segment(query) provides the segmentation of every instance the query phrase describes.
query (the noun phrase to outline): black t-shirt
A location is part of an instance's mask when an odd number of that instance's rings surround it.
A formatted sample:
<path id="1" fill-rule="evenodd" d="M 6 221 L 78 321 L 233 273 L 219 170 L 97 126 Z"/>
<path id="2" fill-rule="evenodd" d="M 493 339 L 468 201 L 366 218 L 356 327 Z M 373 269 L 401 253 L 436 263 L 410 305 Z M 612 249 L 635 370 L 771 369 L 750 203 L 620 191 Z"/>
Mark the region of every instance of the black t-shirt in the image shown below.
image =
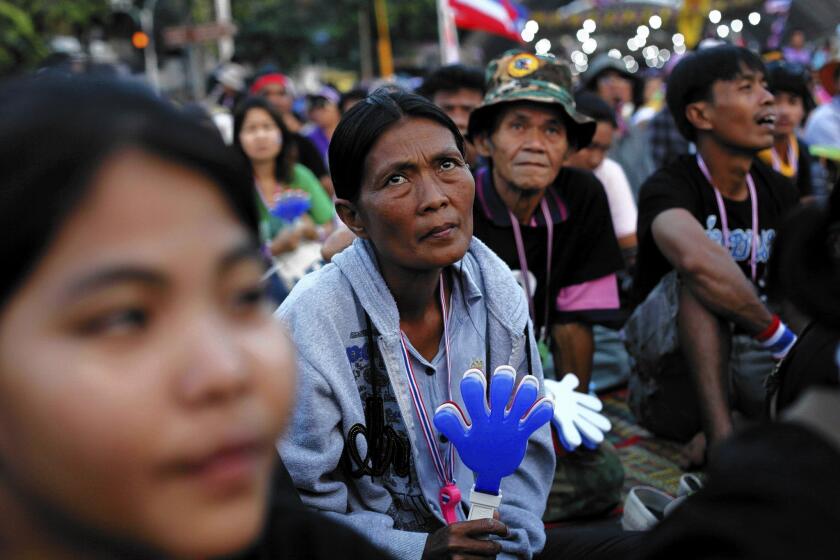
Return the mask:
<path id="1" fill-rule="evenodd" d="M 323 158 L 318 150 L 310 140 L 300 134 L 290 133 L 291 140 L 296 144 L 297 150 L 297 162 L 305 166 L 319 179 L 328 175 L 328 171 L 325 165 Z"/>
<path id="2" fill-rule="evenodd" d="M 658 171 L 645 182 L 640 193 L 637 234 L 639 242 L 634 288 L 635 302 L 641 302 L 667 272 L 673 268 L 656 245 L 651 230 L 652 221 L 662 212 L 674 208 L 681 208 L 690 212 L 699 222 L 709 237 L 722 245 L 722 230 L 718 207 L 713 189 L 699 168 L 694 155 L 683 155 Z M 757 194 L 760 244 L 756 254 L 757 268 L 757 285 L 761 291 L 764 286 L 764 273 L 777 228 L 784 214 L 798 203 L 799 192 L 790 181 L 761 162 L 755 161 L 750 172 L 755 184 Z M 742 201 L 724 200 L 730 234 L 730 251 L 736 262 L 748 278 L 752 277 L 750 262 L 752 230 L 751 202 L 749 198 Z"/>
<path id="3" fill-rule="evenodd" d="M 840 383 L 840 368 L 837 363 L 837 356 L 840 349 L 840 329 L 833 329 L 814 322 L 805 329 L 773 377 L 778 384 L 775 411 L 780 413 L 798 399 L 806 389 L 816 386 L 837 387 Z"/>
<path id="4" fill-rule="evenodd" d="M 810 154 L 808 145 L 802 140 L 797 138 L 799 153 L 797 165 L 796 185 L 802 197 L 813 195 L 814 191 L 812 181 L 812 172 L 813 160 Z"/>
<path id="5" fill-rule="evenodd" d="M 619 309 L 602 309 L 569 311 L 557 311 L 555 302 L 560 289 L 605 277 L 622 269 L 624 265 L 612 223 L 607 199 L 602 184 L 590 172 L 563 167 L 552 185 L 547 189 L 545 197 L 554 227 L 549 302 L 549 324 L 569 322 L 610 323 L 620 321 L 621 313 Z M 492 184 L 492 173 L 486 168 L 478 172 L 476 178 L 476 198 L 474 206 L 474 235 L 486 244 L 513 270 L 521 269 L 508 209 Z M 529 271 L 536 277 L 536 290 L 533 298 L 535 317 L 534 325 L 536 330 L 545 323 L 544 317 L 547 262 L 547 229 L 544 216 L 538 207 L 530 225 L 520 225 Z"/>

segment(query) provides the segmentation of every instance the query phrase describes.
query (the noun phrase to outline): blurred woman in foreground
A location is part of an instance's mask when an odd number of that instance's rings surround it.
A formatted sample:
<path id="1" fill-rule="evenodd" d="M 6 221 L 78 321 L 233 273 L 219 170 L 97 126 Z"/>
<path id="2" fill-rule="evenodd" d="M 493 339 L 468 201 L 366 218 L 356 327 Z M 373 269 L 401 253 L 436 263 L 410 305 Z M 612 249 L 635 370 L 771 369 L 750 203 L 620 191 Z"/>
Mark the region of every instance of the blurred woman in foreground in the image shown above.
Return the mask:
<path id="1" fill-rule="evenodd" d="M 263 272 L 250 179 L 217 137 L 169 106 L 130 85 L 46 78 L 0 85 L 0 223 L 5 273 L 0 281 L 0 556 L 7 558 L 201 558 L 242 553 L 282 558 L 315 529 L 311 519 L 297 513 L 282 524 L 267 518 L 272 473 L 277 459 L 274 444 L 290 413 L 294 382 L 293 351 L 286 336 L 272 319 L 261 282 Z"/>

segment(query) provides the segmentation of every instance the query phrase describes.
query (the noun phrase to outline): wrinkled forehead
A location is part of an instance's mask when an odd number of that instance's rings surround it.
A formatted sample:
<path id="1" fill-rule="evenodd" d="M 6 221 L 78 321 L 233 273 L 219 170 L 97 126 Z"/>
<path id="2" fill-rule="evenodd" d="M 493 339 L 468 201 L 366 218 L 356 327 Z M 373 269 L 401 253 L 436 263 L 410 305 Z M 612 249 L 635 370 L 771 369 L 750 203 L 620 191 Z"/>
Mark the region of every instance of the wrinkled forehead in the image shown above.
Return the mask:
<path id="1" fill-rule="evenodd" d="M 420 158 L 450 153 L 460 153 L 457 141 L 452 131 L 442 124 L 425 118 L 411 117 L 404 117 L 387 128 L 379 137 L 372 146 L 365 159 L 365 172 L 368 177 L 375 175 L 383 170 L 417 163 Z"/>

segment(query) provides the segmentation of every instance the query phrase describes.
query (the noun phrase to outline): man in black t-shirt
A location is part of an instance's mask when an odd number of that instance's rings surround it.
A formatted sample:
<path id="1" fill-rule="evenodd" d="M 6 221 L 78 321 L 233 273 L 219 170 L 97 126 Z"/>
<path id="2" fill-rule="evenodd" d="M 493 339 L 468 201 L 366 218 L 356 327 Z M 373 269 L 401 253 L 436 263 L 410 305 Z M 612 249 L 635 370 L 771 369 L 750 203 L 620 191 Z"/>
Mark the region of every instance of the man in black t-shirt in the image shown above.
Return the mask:
<path id="1" fill-rule="evenodd" d="M 596 322 L 611 322 L 620 317 L 616 273 L 624 265 L 614 232 L 604 188 L 591 173 L 562 166 L 568 151 L 590 143 L 596 124 L 576 111 L 571 94 L 571 74 L 568 65 L 554 58 L 511 50 L 488 66 L 488 91 L 481 106 L 470 117 L 468 135 L 489 165 L 477 171 L 474 211 L 474 235 L 496 252 L 512 269 L 528 295 L 534 326 L 544 352 L 550 333 L 554 352 L 555 373 L 574 372 L 581 382 L 578 390 L 587 391 L 591 372 L 593 346 L 591 325 Z"/>
<path id="2" fill-rule="evenodd" d="M 709 444 L 717 443 L 732 432 L 731 404 L 750 416 L 761 415 L 764 396 L 763 380 L 795 341 L 795 335 L 766 306 L 762 297 L 764 271 L 781 216 L 798 202 L 796 187 L 754 158 L 756 153 L 772 144 L 775 116 L 772 94 L 765 88 L 763 63 L 747 49 L 724 45 L 691 53 L 677 65 L 669 79 L 667 101 L 682 135 L 697 145 L 697 156 L 683 156 L 654 174 L 642 188 L 639 204 L 639 250 L 634 290 L 640 304 L 627 324 L 628 347 L 636 359 L 631 385 L 631 404 L 641 423 L 659 434 L 687 440 L 702 429 Z M 661 348 L 659 357 L 651 346 Z M 703 460 L 699 452 L 692 459 Z"/>

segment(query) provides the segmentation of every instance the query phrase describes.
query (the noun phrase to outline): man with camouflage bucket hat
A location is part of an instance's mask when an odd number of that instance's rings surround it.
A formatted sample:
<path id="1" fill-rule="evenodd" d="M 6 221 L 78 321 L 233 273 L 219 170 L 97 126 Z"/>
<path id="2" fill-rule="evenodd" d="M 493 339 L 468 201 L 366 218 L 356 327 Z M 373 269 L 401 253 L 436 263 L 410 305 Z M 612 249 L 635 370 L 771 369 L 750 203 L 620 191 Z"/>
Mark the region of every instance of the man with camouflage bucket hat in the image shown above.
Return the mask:
<path id="1" fill-rule="evenodd" d="M 574 372 L 581 381 L 579 390 L 588 391 L 593 353 L 592 324 L 599 323 L 616 324 L 620 319 L 618 288 L 615 273 L 624 266 L 613 228 L 607 199 L 602 185 L 590 172 L 562 166 L 569 152 L 589 145 L 597 123 L 576 111 L 572 90 L 572 78 L 569 66 L 558 58 L 511 50 L 489 64 L 486 72 L 487 90 L 483 103 L 470 116 L 468 135 L 489 165 L 476 171 L 476 199 L 474 205 L 474 233 L 510 266 L 529 298 L 531 315 L 545 363 L 551 346 L 555 373 Z M 560 454 L 545 517 L 547 522 L 604 512 L 619 502 L 624 473 L 619 460 L 609 449 L 581 449 L 568 455 Z"/>
<path id="2" fill-rule="evenodd" d="M 573 371 L 579 376 L 582 392 L 587 390 L 591 369 L 592 347 L 591 324 L 618 321 L 618 295 L 615 273 L 624 266 L 614 233 L 604 188 L 591 173 L 562 166 L 568 152 L 589 145 L 596 127 L 595 121 L 577 112 L 571 92 L 571 72 L 569 66 L 557 58 L 511 50 L 489 64 L 486 74 L 487 90 L 483 103 L 470 116 L 468 135 L 490 164 L 476 172 L 476 202 L 474 206 L 474 235 L 489 245 L 514 271 L 528 294 L 535 331 L 546 346 L 552 338 L 555 369 L 559 372 Z"/>

